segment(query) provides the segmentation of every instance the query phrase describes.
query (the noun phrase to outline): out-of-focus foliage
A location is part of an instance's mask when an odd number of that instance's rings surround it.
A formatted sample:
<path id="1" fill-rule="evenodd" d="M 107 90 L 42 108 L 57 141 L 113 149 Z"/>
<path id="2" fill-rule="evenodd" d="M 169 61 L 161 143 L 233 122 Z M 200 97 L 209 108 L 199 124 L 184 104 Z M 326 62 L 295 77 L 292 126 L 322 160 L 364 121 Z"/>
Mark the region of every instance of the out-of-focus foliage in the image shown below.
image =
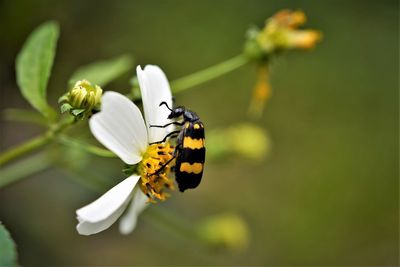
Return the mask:
<path id="1" fill-rule="evenodd" d="M 10 184 L 15 180 L 17 180 L 21 177 L 26 177 L 44 170 L 50 167 L 54 162 L 50 158 L 47 152 L 43 152 L 23 159 L 19 162 L 9 165 L 0 169 L 0 175 L 2 179 L 0 181 L 0 188 Z M 19 167 L 23 164 L 23 168 Z"/>
<path id="2" fill-rule="evenodd" d="M 226 213 L 207 218 L 200 223 L 198 227 L 198 234 L 204 241 L 209 243 L 212 247 L 217 248 L 226 248 L 234 250 L 244 250 L 248 245 L 250 239 L 250 235 L 247 224 L 242 218 L 242 217 L 235 214 Z"/>
<path id="3" fill-rule="evenodd" d="M 226 159 L 233 156 L 241 157 L 257 161 L 263 161 L 270 151 L 271 142 L 265 130 L 258 125 L 247 123 L 238 123 L 225 128 L 211 129 L 207 134 L 207 157 L 209 160 L 220 159 L 218 160 Z"/>
<path id="4" fill-rule="evenodd" d="M 11 238 L 10 234 L 9 233 L 1 222 L 0 223 L 0 266 L 9 267 L 18 265 L 17 264 L 17 257 L 16 248 L 14 242 Z"/>
<path id="5" fill-rule="evenodd" d="M 103 87 L 113 80 L 124 74 L 133 67 L 133 60 L 131 56 L 127 55 L 123 55 L 118 57 L 106 60 L 97 61 L 79 68 L 73 73 L 69 81 L 70 88 L 78 81 L 85 79 L 93 83 Z"/>

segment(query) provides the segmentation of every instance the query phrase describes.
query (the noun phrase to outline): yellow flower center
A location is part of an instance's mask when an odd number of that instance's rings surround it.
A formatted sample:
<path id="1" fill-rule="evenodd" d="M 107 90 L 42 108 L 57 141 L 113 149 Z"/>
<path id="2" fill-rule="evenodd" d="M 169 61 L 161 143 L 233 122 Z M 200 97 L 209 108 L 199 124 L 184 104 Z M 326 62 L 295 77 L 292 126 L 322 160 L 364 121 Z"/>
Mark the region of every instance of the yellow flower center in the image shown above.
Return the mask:
<path id="1" fill-rule="evenodd" d="M 164 201 L 170 195 L 164 191 L 167 189 L 174 189 L 172 180 L 168 176 L 172 165 L 170 161 L 171 161 L 173 157 L 174 147 L 169 144 L 169 142 L 161 144 L 155 144 L 149 145 L 146 152 L 144 153 L 143 158 L 139 165 L 139 172 L 141 176 L 139 183 L 141 190 L 149 197 L 149 201 L 155 203 L 157 199 Z"/>

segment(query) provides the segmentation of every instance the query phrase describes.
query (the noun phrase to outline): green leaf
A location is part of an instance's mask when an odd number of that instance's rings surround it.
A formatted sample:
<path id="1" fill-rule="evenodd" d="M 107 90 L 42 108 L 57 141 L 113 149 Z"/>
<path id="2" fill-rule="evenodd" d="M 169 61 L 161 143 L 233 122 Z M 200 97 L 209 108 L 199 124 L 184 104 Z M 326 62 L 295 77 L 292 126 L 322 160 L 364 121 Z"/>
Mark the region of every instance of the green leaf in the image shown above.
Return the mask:
<path id="1" fill-rule="evenodd" d="M 48 118 L 52 119 L 55 115 L 55 111 L 48 105 L 46 98 L 46 92 L 48 80 L 50 75 L 55 55 L 56 45 L 59 34 L 59 28 L 57 23 L 50 21 L 41 25 L 31 33 L 17 57 L 16 62 L 16 70 L 17 82 L 21 92 L 25 99 L 35 108 Z"/>
<path id="2" fill-rule="evenodd" d="M 17 262 L 16 249 L 15 244 L 11 237 L 9 233 L 1 222 L 0 223 L 0 266 L 17 266 Z"/>
<path id="3" fill-rule="evenodd" d="M 72 87 L 75 83 L 77 81 L 85 79 L 92 83 L 96 84 L 102 87 L 106 86 L 110 82 L 125 73 L 133 67 L 133 60 L 131 56 L 127 55 L 124 55 L 108 60 L 99 61 L 83 66 L 77 69 L 73 74 L 69 81 L 69 86 Z"/>

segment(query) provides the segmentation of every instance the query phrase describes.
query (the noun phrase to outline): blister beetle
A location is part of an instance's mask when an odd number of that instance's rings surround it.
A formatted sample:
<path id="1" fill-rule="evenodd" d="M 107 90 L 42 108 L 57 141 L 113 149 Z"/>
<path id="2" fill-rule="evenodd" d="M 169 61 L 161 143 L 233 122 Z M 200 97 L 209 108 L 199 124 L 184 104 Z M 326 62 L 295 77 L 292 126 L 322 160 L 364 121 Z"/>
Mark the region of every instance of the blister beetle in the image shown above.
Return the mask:
<path id="1" fill-rule="evenodd" d="M 161 102 L 159 106 L 165 105 L 171 112 L 168 117 L 168 119 L 177 119 L 182 116 L 182 121 L 176 121 L 163 125 L 150 125 L 150 127 L 155 127 L 164 128 L 170 125 L 176 125 L 181 127 L 181 129 L 173 131 L 166 135 L 164 139 L 155 143 L 160 143 L 164 142 L 169 138 L 177 138 L 177 143 L 175 148 L 173 157 L 176 161 L 174 168 L 176 180 L 180 191 L 182 192 L 186 190 L 186 189 L 195 188 L 200 184 L 204 167 L 206 149 L 205 146 L 205 137 L 204 126 L 197 115 L 197 114 L 189 110 L 182 106 L 171 109 L 166 102 Z"/>

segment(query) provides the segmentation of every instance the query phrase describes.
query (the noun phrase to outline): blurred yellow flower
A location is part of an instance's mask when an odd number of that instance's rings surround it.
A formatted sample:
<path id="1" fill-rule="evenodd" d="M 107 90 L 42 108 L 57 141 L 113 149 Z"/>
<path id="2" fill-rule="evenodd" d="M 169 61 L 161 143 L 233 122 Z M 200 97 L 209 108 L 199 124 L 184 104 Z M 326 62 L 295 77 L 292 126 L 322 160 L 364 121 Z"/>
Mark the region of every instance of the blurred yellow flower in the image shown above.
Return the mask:
<path id="1" fill-rule="evenodd" d="M 285 9 L 276 13 L 271 19 L 272 20 L 277 24 L 283 27 L 286 27 L 294 29 L 302 25 L 306 22 L 306 17 L 303 11 L 293 11 L 293 12 L 287 9 Z"/>
<path id="2" fill-rule="evenodd" d="M 306 21 L 306 17 L 303 11 L 299 11 L 281 10 L 272 17 L 266 20 L 265 26 L 259 33 L 256 38 L 257 42 L 264 52 L 269 53 L 283 50 L 296 49 L 312 49 L 322 37 L 321 32 L 316 30 L 306 30 L 298 29 L 299 26 L 303 25 Z"/>
<path id="3" fill-rule="evenodd" d="M 278 12 L 270 18 L 266 20 L 265 25 L 262 29 L 252 27 L 247 33 L 247 40 L 244 47 L 244 54 L 250 59 L 255 61 L 258 65 L 257 81 L 253 91 L 252 99 L 249 108 L 249 115 L 254 118 L 261 117 L 266 102 L 271 96 L 271 87 L 269 81 L 269 63 L 274 56 L 282 52 L 295 49 L 302 50 L 306 50 L 314 48 L 319 40 L 322 38 L 322 34 L 319 30 L 307 29 L 305 30 L 298 28 L 306 22 L 306 15 L 301 11 L 293 11 L 286 9 Z"/>
<path id="4" fill-rule="evenodd" d="M 262 65 L 258 67 L 257 74 L 257 81 L 255 86 L 254 86 L 252 98 L 249 107 L 249 115 L 257 118 L 261 116 L 264 108 L 264 106 L 267 100 L 271 97 L 272 93 L 271 87 L 269 81 L 269 73 L 267 65 Z"/>
<path id="5" fill-rule="evenodd" d="M 208 159 L 223 159 L 229 156 L 239 156 L 254 161 L 261 161 L 269 154 L 271 146 L 271 141 L 268 135 L 264 129 L 255 124 L 245 123 L 239 123 L 226 128 L 213 129 L 208 132 L 207 138 L 208 146 L 207 155 Z"/>
<path id="6" fill-rule="evenodd" d="M 314 47 L 315 47 L 316 42 L 321 39 L 321 33 L 317 31 L 313 30 L 303 30 L 299 31 L 295 31 L 289 32 L 287 34 L 288 40 L 288 44 L 291 48 L 306 49 L 310 49 Z"/>
<path id="7" fill-rule="evenodd" d="M 248 227 L 245 221 L 239 216 L 235 214 L 226 213 L 207 218 L 200 223 L 198 227 L 198 233 L 201 239 L 202 239 L 209 244 L 217 248 L 223 248 L 235 250 L 241 250 L 245 249 L 248 245 L 250 237 Z"/>

